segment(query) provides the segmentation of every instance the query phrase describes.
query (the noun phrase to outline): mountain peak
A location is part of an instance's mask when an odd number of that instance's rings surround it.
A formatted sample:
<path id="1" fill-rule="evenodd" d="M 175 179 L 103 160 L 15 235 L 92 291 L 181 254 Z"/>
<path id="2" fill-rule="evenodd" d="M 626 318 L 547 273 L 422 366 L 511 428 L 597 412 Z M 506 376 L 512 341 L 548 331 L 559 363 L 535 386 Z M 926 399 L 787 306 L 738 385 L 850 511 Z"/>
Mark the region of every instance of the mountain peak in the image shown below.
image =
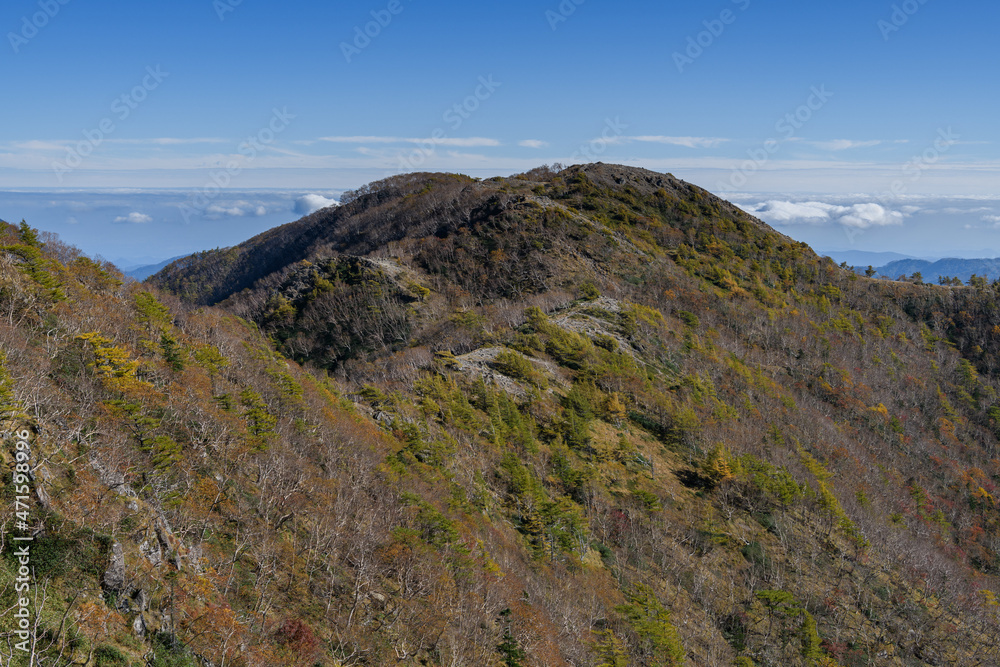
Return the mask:
<path id="1" fill-rule="evenodd" d="M 670 226 L 675 234 L 692 218 L 705 214 L 733 222 L 718 231 L 724 235 L 739 229 L 753 235 L 772 235 L 779 244 L 795 243 L 744 211 L 700 188 L 668 175 L 634 167 L 597 163 L 569 167 L 558 171 L 545 166 L 516 176 L 480 180 L 452 173 L 409 173 L 390 177 L 343 194 L 340 207 L 324 209 L 297 221 L 269 231 L 232 248 L 201 253 L 173 263 L 150 280 L 195 303 L 215 304 L 302 260 L 335 255 L 364 255 L 399 251 L 398 244 L 409 245 L 419 239 L 446 238 L 467 229 L 477 229 L 480 236 L 503 233 L 502 219 L 530 220 L 541 247 L 551 242 L 542 217 L 559 215 L 605 234 L 617 234 L 634 245 L 637 239 L 629 239 L 657 217 Z"/>

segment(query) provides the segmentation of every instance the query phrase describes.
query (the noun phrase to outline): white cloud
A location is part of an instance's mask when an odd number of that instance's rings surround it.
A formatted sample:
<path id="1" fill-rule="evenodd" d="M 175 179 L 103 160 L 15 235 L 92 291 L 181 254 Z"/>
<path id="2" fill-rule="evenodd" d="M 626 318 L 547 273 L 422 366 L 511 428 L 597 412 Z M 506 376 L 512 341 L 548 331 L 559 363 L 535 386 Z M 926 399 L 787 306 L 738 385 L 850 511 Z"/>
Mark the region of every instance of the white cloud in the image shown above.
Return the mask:
<path id="1" fill-rule="evenodd" d="M 653 143 L 682 146 L 690 148 L 713 148 L 729 141 L 730 139 L 709 137 L 681 137 L 654 135 L 644 135 L 640 136 L 622 136 L 609 138 L 595 139 L 595 141 L 605 141 L 612 144 L 638 142 L 645 143 Z"/>
<path id="2" fill-rule="evenodd" d="M 260 217 L 267 214 L 267 210 L 264 206 L 243 201 L 239 201 L 210 205 L 205 212 L 205 218 L 213 220 L 217 220 L 226 217 Z"/>
<path id="3" fill-rule="evenodd" d="M 865 203 L 841 208 L 847 208 L 847 212 L 836 211 L 835 218 L 836 222 L 844 226 L 866 229 L 870 227 L 883 226 L 901 225 L 904 217 L 902 213 L 888 209 L 876 203 Z"/>
<path id="4" fill-rule="evenodd" d="M 214 137 L 207 138 L 203 137 L 197 138 L 183 138 L 161 137 L 159 138 L 131 139 L 106 139 L 105 141 L 109 143 L 132 145 L 150 145 L 167 146 L 197 144 L 218 144 L 227 143 L 226 139 Z"/>
<path id="5" fill-rule="evenodd" d="M 744 208 L 770 223 L 790 225 L 797 224 L 838 224 L 842 226 L 860 229 L 883 226 L 901 225 L 905 216 L 900 212 L 888 209 L 877 203 L 862 203 L 845 206 L 814 201 L 798 202 L 772 200 L 753 205 Z"/>
<path id="6" fill-rule="evenodd" d="M 294 206 L 294 212 L 300 215 L 309 215 L 321 209 L 332 206 L 337 206 L 339 203 L 335 200 L 331 199 L 315 194 L 307 194 L 297 199 Z"/>
<path id="7" fill-rule="evenodd" d="M 16 142 L 12 145 L 16 149 L 30 151 L 61 151 L 66 149 L 69 142 L 29 140 L 30 141 Z"/>
<path id="8" fill-rule="evenodd" d="M 148 215 L 138 212 L 132 212 L 125 216 L 119 216 L 114 219 L 114 223 L 119 224 L 148 224 L 154 220 Z"/>
<path id="9" fill-rule="evenodd" d="M 481 154 L 453 151 L 448 151 L 447 156 L 455 160 L 465 161 L 469 163 L 479 162 L 480 163 L 489 163 L 490 159 L 488 156 Z"/>
<path id="10" fill-rule="evenodd" d="M 321 138 L 319 140 L 334 143 L 355 143 L 359 144 L 370 143 L 397 144 L 427 144 L 447 146 L 470 147 L 494 147 L 502 145 L 500 141 L 491 138 L 477 137 L 460 138 L 456 137 L 424 138 L 412 138 L 388 136 L 335 136 Z"/>
<path id="11" fill-rule="evenodd" d="M 838 140 L 810 142 L 815 146 L 824 150 L 837 151 L 846 150 L 856 148 L 870 147 L 879 145 L 884 142 L 880 140 L 862 141 L 858 141 L 843 139 Z"/>
<path id="12" fill-rule="evenodd" d="M 941 213 L 952 215 L 987 213 L 994 211 L 991 207 L 980 206 L 982 207 L 971 208 L 951 207 L 946 207 L 941 209 Z"/>
<path id="13" fill-rule="evenodd" d="M 912 215 L 920 211 L 921 211 L 921 207 L 912 205 L 906 205 L 901 208 L 902 212 L 907 215 Z"/>
<path id="14" fill-rule="evenodd" d="M 982 218 L 985 222 L 994 223 L 994 226 L 1000 227 L 1000 215 L 987 215 Z"/>
<path id="15" fill-rule="evenodd" d="M 797 203 L 786 201 L 779 201 L 775 200 L 748 206 L 748 210 L 761 216 L 772 222 L 782 223 L 801 222 L 814 222 L 821 223 L 829 220 L 829 211 L 832 206 L 821 202 L 813 202 Z"/>
<path id="16" fill-rule="evenodd" d="M 334 143 L 398 143 L 406 141 L 398 137 L 382 136 L 332 136 L 330 137 L 322 137 L 318 140 Z"/>
<path id="17" fill-rule="evenodd" d="M 545 147 L 549 145 L 548 142 L 537 140 L 529 139 L 531 140 L 523 140 L 518 142 L 518 145 L 522 147 L 533 148 L 537 149 Z"/>
<path id="18" fill-rule="evenodd" d="M 199 144 L 216 144 L 229 143 L 226 139 L 214 137 L 183 138 L 161 137 L 159 138 L 145 138 L 141 139 L 131 138 L 104 138 L 101 143 L 125 145 L 139 145 L 172 146 Z M 65 140 L 33 140 L 14 142 L 11 146 L 16 149 L 31 151 L 54 151 L 65 150 L 75 147 L 79 142 L 75 140 L 63 139 Z"/>

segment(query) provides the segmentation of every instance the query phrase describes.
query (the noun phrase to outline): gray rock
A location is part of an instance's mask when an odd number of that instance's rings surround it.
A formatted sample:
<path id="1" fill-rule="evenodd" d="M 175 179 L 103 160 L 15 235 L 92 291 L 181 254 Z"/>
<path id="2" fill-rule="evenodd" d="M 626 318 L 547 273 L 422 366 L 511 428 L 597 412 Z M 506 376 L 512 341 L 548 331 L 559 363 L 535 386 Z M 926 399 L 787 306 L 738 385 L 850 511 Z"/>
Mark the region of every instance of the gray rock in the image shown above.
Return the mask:
<path id="1" fill-rule="evenodd" d="M 123 547 L 120 543 L 116 542 L 112 544 L 111 556 L 109 566 L 104 575 L 102 583 L 104 588 L 109 591 L 116 592 L 123 592 L 126 588 L 126 567 Z"/>
<path id="2" fill-rule="evenodd" d="M 139 547 L 140 552 L 152 565 L 157 566 L 162 562 L 163 558 L 162 552 L 158 543 L 150 543 L 148 540 L 143 542 Z"/>
<path id="3" fill-rule="evenodd" d="M 48 510 L 52 509 L 50 497 L 43 487 L 40 485 L 36 485 L 35 489 L 36 495 L 42 507 Z"/>

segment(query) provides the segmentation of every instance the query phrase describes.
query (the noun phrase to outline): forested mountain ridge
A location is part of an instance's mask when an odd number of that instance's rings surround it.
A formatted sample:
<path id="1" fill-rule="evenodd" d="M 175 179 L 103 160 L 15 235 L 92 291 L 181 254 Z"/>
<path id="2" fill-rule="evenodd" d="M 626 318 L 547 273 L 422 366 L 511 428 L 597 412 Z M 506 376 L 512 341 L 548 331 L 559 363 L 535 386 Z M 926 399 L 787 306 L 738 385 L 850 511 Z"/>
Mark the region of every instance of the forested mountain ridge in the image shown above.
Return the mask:
<path id="1" fill-rule="evenodd" d="M 975 277 L 991 281 L 997 280 L 1000 276 L 1000 259 L 972 259 L 946 258 L 932 262 L 915 259 L 895 261 L 878 268 L 879 274 L 894 279 L 900 276 L 906 277 L 915 275 L 920 275 L 925 282 L 938 283 L 945 279 L 956 279 L 962 283 L 966 283 Z"/>
<path id="2" fill-rule="evenodd" d="M 151 282 L 195 303 L 215 304 L 300 260 L 328 254 L 363 255 L 421 239 L 448 239 L 466 230 L 483 227 L 482 233 L 493 231 L 489 226 L 505 212 L 515 208 L 550 215 L 579 215 L 536 186 L 526 187 L 530 182 L 492 179 L 483 183 L 459 174 L 415 174 L 400 175 L 344 194 L 339 207 L 323 209 L 299 221 L 275 228 L 235 247 L 199 253 L 176 262 L 156 275 Z M 707 192 L 670 176 L 653 172 L 601 165 L 567 169 L 567 180 L 580 173 L 584 179 L 559 189 L 557 196 L 585 193 L 584 180 L 590 188 L 619 187 L 619 181 L 639 198 L 653 195 L 689 207 L 688 199 L 710 197 Z M 712 197 L 729 214 L 765 225 L 727 203 Z M 596 204 L 592 192 L 586 205 Z M 582 224 L 592 224 L 588 218 Z"/>
<path id="3" fill-rule="evenodd" d="M 33 439 L 37 589 L 47 594 L 36 632 L 42 664 L 411 665 L 997 665 L 1000 519 L 997 515 L 1000 315 L 991 286 L 951 288 L 871 280 L 844 270 L 703 190 L 657 173 L 602 164 L 478 182 L 461 176 L 416 174 L 373 184 L 345 198 L 345 203 L 236 247 L 176 262 L 147 285 L 123 284 L 120 275 L 25 227 L 5 229 L 0 258 L 0 343 L 6 355 L 0 391 L 10 431 L 27 426 Z M 8 548 L 0 565 L 0 604 L 11 609 L 16 561 Z M 13 492 L 6 472 L 4 520 L 14 520 Z M 2 617 L 0 632 L 13 638 L 11 617 Z M 5 460 L 13 464 L 14 439 L 6 439 Z"/>

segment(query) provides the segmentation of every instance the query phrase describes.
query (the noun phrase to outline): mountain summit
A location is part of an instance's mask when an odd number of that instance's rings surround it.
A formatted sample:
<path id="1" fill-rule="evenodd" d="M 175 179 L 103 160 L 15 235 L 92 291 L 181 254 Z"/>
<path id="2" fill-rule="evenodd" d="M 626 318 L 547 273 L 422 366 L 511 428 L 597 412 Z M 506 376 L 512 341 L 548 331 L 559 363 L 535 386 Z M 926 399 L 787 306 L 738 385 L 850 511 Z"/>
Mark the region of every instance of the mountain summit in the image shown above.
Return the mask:
<path id="1" fill-rule="evenodd" d="M 720 215 L 758 226 L 760 230 L 774 232 L 762 222 L 697 187 L 666 175 L 642 169 L 599 164 L 574 167 L 557 173 L 544 168 L 520 176 L 482 181 L 459 175 L 419 173 L 396 176 L 344 194 L 340 207 L 323 209 L 296 222 L 269 231 L 233 248 L 202 253 L 180 260 L 158 274 L 152 282 L 173 291 L 186 300 L 205 305 L 218 303 L 295 263 L 322 255 L 385 255 L 399 249 L 411 249 L 429 239 L 448 240 L 468 232 L 480 238 L 490 233 L 496 218 L 564 216 L 585 227 L 594 227 L 594 220 L 584 214 L 599 203 L 595 194 L 605 190 L 616 198 L 621 211 L 603 211 L 609 222 L 627 214 L 627 206 L 648 199 L 660 209 L 676 208 L 678 217 L 705 204 L 715 208 Z M 524 251 L 535 260 L 546 252 L 532 253 Z"/>

